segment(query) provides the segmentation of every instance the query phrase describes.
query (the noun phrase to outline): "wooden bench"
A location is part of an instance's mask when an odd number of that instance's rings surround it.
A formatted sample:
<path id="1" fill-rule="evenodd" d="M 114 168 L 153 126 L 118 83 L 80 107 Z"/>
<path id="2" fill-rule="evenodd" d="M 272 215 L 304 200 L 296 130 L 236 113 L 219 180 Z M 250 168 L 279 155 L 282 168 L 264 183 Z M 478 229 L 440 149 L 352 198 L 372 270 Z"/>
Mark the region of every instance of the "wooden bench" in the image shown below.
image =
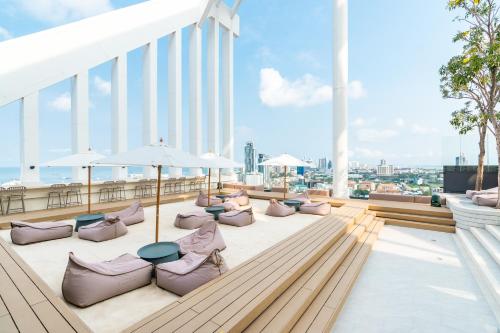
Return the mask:
<path id="1" fill-rule="evenodd" d="M 295 234 L 265 251 L 258 256 L 242 264 L 222 276 L 203 286 L 129 328 L 126 332 L 149 332 L 157 330 L 168 332 L 212 332 L 216 331 L 231 332 L 239 332 L 248 327 L 251 323 L 329 250 L 340 240 L 344 237 L 350 225 L 360 220 L 364 215 L 364 209 L 356 207 L 343 207 L 336 210 L 334 214 L 326 217 Z"/>
<path id="2" fill-rule="evenodd" d="M 4 333 L 17 332 L 35 333 L 42 332 L 92 332 L 69 308 L 41 279 L 8 245 L 4 240 L 0 238 L 0 332 Z"/>

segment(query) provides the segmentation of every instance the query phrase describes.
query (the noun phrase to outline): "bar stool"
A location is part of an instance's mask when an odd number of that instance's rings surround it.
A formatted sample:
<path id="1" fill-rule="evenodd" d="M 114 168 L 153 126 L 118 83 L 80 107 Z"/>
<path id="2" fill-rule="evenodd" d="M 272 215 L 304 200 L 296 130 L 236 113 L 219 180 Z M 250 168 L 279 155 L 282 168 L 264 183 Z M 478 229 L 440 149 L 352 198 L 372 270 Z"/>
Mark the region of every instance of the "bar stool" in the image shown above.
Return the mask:
<path id="1" fill-rule="evenodd" d="M 175 179 L 170 179 L 172 178 L 168 179 L 167 179 L 164 184 L 164 195 L 171 193 L 173 193 L 173 186 L 175 182 Z"/>
<path id="2" fill-rule="evenodd" d="M 189 184 L 188 183 L 189 187 L 189 191 L 191 192 L 196 190 L 197 183 L 196 185 L 196 183 L 197 177 L 193 177 L 188 180 L 187 180 Z"/>
<path id="3" fill-rule="evenodd" d="M 113 191 L 113 195 L 116 201 L 126 200 L 126 193 L 125 189 L 126 181 L 124 180 L 114 181 Z"/>
<path id="4" fill-rule="evenodd" d="M 174 184 L 174 192 L 177 193 L 182 193 L 183 189 L 182 190 L 183 184 L 185 189 L 185 181 L 186 177 L 179 177 L 181 178 L 177 178 Z"/>
<path id="5" fill-rule="evenodd" d="M 156 195 L 157 185 L 157 179 L 149 179 L 148 184 L 149 196 L 152 197 Z"/>
<path id="6" fill-rule="evenodd" d="M 99 191 L 99 202 L 109 202 L 114 200 L 113 188 L 115 183 L 114 181 L 105 181 Z"/>
<path id="7" fill-rule="evenodd" d="M 199 176 L 196 181 L 197 183 L 197 190 L 201 191 L 205 183 L 205 177 L 203 176 Z"/>
<path id="8" fill-rule="evenodd" d="M 76 205 L 81 205 L 82 203 L 82 196 L 81 189 L 84 185 L 81 183 L 71 183 L 67 186 L 65 206 L 69 206 Z"/>
<path id="9" fill-rule="evenodd" d="M 5 212 L 3 206 L 3 197 L 5 193 L 6 189 L 5 189 L 2 187 L 0 187 L 0 213 L 1 213 L 0 215 L 5 215 Z"/>
<path id="10" fill-rule="evenodd" d="M 50 186 L 50 189 L 48 193 L 47 208 L 47 209 L 54 208 L 60 208 L 65 207 L 65 202 L 64 198 L 65 194 L 65 191 L 67 187 L 65 184 L 54 184 Z"/>
<path id="11" fill-rule="evenodd" d="M 138 182 L 134 189 L 134 198 L 136 198 L 137 199 L 146 197 L 147 188 L 147 184 L 149 181 L 144 179 L 139 181 Z"/>
<path id="12" fill-rule="evenodd" d="M 26 189 L 26 187 L 22 186 L 14 186 L 8 188 L 5 193 L 7 194 L 7 207 L 6 214 L 8 214 L 12 211 L 13 212 L 21 212 L 25 213 L 25 206 L 24 197 Z M 22 207 L 11 209 L 11 203 L 15 203 L 13 202 L 20 202 Z"/>

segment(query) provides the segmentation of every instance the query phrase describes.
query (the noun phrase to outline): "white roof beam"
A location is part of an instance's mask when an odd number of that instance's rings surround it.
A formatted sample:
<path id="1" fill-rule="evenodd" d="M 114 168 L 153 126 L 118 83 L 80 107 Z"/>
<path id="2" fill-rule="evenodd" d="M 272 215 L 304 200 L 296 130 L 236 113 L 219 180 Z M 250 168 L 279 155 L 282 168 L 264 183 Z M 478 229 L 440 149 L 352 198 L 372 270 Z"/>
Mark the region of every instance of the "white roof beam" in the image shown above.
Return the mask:
<path id="1" fill-rule="evenodd" d="M 231 18 L 235 18 L 234 17 L 237 13 L 242 2 L 242 0 L 236 0 L 231 10 Z"/>
<path id="2" fill-rule="evenodd" d="M 208 2 L 202 15 L 199 21 L 198 20 L 198 25 L 199 27 L 204 23 L 206 19 L 209 15 L 211 11 L 214 6 L 218 7 L 221 0 L 208 0 Z"/>

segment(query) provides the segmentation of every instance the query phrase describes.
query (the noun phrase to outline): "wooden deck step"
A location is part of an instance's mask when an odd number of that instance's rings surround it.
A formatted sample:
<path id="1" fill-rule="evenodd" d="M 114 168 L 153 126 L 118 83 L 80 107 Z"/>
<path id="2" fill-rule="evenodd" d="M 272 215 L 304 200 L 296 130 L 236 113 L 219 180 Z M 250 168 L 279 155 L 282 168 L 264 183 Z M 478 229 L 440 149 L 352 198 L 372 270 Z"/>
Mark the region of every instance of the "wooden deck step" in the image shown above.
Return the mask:
<path id="1" fill-rule="evenodd" d="M 241 332 L 332 247 L 337 242 L 344 236 L 349 226 L 364 215 L 364 209 L 346 207 L 335 210 L 335 214 L 326 217 L 295 234 L 248 261 L 231 270 L 227 273 L 181 298 L 174 304 L 166 307 L 126 330 L 128 332 L 150 332 L 156 330 L 170 332 L 212 332 L 216 331 L 233 332 Z"/>
<path id="2" fill-rule="evenodd" d="M 284 332 L 290 330 L 305 311 L 329 279 L 334 273 L 374 219 L 374 215 L 365 215 L 363 219 L 359 224 L 355 224 L 350 227 L 347 233 L 281 295 L 244 331 L 246 332 Z"/>
<path id="3" fill-rule="evenodd" d="M 451 211 L 447 208 L 443 207 L 432 207 L 428 205 L 411 203 L 387 202 L 379 202 L 368 202 L 368 209 L 372 211 L 383 212 L 390 212 L 404 214 L 408 214 L 422 216 L 426 216 L 444 218 L 452 219 L 453 215 Z"/>
<path id="4" fill-rule="evenodd" d="M 456 231 L 455 226 L 445 225 L 440 225 L 428 223 L 412 221 L 399 220 L 395 219 L 385 219 L 385 224 L 403 227 L 413 228 L 426 230 L 453 233 Z"/>
<path id="5" fill-rule="evenodd" d="M 378 237 L 378 233 L 384 225 L 383 220 L 376 218 L 371 224 L 344 261 L 317 296 L 306 311 L 297 322 L 291 331 L 296 333 L 311 332 L 330 332 L 363 266 L 371 251 L 372 246 Z"/>
<path id="6" fill-rule="evenodd" d="M 421 222 L 440 225 L 445 225 L 454 226 L 455 222 L 450 218 L 433 217 L 429 216 L 422 215 L 406 214 L 390 212 L 376 211 L 376 216 L 378 217 L 391 219 L 396 220 L 401 220 L 417 222 Z"/>

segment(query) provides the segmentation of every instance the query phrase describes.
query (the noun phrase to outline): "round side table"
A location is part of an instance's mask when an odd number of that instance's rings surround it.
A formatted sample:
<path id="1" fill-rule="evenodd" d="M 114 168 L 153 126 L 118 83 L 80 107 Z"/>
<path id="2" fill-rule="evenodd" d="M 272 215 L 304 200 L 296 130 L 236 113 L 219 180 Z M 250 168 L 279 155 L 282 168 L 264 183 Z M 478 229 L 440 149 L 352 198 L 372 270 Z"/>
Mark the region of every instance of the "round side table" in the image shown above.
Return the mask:
<path id="1" fill-rule="evenodd" d="M 224 213 L 225 209 L 223 206 L 212 206 L 205 208 L 205 210 L 206 212 L 214 215 L 214 219 L 217 220 L 218 220 L 219 216 L 219 214 Z"/>
<path id="2" fill-rule="evenodd" d="M 85 226 L 94 223 L 102 221 L 105 219 L 105 215 L 101 213 L 98 213 L 94 214 L 87 214 L 78 216 L 75 218 L 76 222 L 75 227 L 75 232 L 79 232 L 78 231 L 81 226 Z"/>
<path id="3" fill-rule="evenodd" d="M 289 199 L 291 200 L 286 200 L 285 199 L 284 204 L 290 207 L 294 207 L 296 211 L 299 211 L 300 207 L 302 204 L 302 202 L 297 200 L 293 200 Z"/>
<path id="4" fill-rule="evenodd" d="M 159 242 L 155 243 L 149 244 L 139 249 L 137 253 L 139 257 L 156 265 L 163 263 L 179 260 L 179 252 L 180 248 L 178 244 L 174 242 Z"/>

